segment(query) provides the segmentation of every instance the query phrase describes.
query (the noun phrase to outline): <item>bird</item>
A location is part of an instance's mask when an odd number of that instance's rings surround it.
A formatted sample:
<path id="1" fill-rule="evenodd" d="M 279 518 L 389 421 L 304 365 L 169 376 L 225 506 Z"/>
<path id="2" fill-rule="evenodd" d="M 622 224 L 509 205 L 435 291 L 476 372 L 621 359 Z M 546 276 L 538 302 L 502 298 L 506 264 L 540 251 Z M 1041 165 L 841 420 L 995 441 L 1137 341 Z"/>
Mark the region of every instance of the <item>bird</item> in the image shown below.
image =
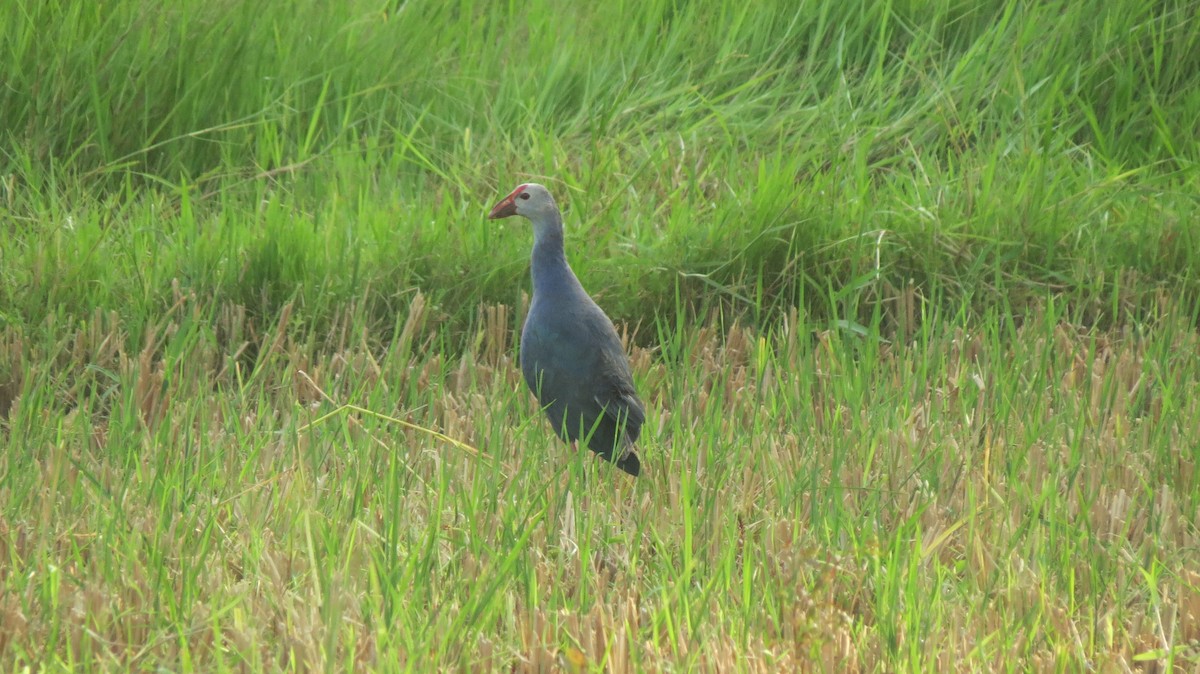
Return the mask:
<path id="1" fill-rule="evenodd" d="M 524 380 L 534 394 L 558 436 L 576 448 L 582 438 L 589 449 L 634 477 L 641 473 L 641 461 L 633 449 L 645 420 L 645 409 L 635 390 L 630 364 L 613 323 L 582 286 L 566 260 L 562 214 L 547 187 L 536 183 L 520 184 L 492 208 L 488 216 L 490 220 L 519 216 L 529 219 L 533 229 L 531 271 L 533 294 L 521 334 L 519 361 Z"/>

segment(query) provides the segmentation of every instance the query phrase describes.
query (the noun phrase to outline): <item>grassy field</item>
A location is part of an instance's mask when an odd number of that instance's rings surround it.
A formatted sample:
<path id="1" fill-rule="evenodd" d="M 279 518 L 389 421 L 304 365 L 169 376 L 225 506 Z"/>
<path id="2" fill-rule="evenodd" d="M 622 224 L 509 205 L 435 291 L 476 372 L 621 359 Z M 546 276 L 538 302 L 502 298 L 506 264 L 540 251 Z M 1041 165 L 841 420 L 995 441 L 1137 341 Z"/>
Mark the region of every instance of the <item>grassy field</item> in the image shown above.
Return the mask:
<path id="1" fill-rule="evenodd" d="M 915 2 L 438 2 L 10 2 L 0 4 L 0 660 L 3 671 L 831 671 L 1200 671 L 1200 7 L 1187 0 Z M 530 234 L 522 221 L 486 222 L 487 208 L 520 181 L 546 182 L 567 210 L 568 258 L 626 338 L 648 415 L 638 481 L 556 442 L 514 363 L 527 295 Z"/>

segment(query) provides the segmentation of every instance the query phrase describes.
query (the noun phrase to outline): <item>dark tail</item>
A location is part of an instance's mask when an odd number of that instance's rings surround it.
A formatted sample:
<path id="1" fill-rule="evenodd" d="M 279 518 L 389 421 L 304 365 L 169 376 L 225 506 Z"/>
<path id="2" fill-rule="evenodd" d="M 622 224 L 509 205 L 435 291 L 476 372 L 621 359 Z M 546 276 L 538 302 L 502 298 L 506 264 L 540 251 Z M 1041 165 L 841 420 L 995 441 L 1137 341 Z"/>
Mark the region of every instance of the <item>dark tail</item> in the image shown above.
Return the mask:
<path id="1" fill-rule="evenodd" d="M 624 457 L 619 459 L 615 462 L 618 468 L 635 477 L 639 475 L 641 471 L 641 466 L 639 458 L 633 451 L 629 451 Z"/>

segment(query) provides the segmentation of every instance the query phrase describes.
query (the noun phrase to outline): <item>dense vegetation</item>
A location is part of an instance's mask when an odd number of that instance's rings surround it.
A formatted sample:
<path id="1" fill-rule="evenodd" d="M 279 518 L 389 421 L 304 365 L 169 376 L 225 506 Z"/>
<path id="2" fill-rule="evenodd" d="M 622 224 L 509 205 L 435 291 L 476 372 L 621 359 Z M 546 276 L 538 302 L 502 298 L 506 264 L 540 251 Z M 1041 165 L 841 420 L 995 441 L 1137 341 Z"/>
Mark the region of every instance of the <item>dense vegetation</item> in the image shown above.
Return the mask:
<path id="1" fill-rule="evenodd" d="M 1200 359 L 1200 6 L 1190 0 L 847 2 L 437 2 L 69 2 L 9 0 L 0 10 L 0 666 L 66 670 L 546 669 L 668 670 L 1073 670 L 1110 663 L 1184 669 L 1200 667 L 1200 577 L 1196 570 Z M 483 219 L 493 200 L 526 179 L 547 183 L 567 210 L 569 255 L 578 275 L 629 336 L 639 385 L 651 405 L 646 478 L 632 484 L 554 443 L 512 367 L 527 285 L 528 230 Z"/>

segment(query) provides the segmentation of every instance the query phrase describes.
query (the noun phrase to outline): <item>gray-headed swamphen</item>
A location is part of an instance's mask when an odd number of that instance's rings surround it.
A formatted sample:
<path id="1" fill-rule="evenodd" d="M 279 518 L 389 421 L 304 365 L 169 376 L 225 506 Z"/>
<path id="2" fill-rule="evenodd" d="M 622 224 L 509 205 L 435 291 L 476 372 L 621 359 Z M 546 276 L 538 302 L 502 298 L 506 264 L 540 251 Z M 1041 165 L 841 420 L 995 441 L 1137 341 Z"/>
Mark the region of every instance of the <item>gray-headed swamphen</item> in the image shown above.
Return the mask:
<path id="1" fill-rule="evenodd" d="M 532 183 L 519 185 L 490 211 L 489 220 L 520 215 L 533 224 L 534 240 L 531 261 L 533 296 L 522 331 L 519 360 L 524 377 L 558 434 L 573 444 L 585 438 L 589 449 L 636 477 L 641 471 L 640 461 L 633 448 L 645 419 L 644 408 L 634 389 L 629 362 L 611 320 L 588 295 L 569 266 L 565 257 L 562 216 L 552 196 L 544 186 Z"/>

